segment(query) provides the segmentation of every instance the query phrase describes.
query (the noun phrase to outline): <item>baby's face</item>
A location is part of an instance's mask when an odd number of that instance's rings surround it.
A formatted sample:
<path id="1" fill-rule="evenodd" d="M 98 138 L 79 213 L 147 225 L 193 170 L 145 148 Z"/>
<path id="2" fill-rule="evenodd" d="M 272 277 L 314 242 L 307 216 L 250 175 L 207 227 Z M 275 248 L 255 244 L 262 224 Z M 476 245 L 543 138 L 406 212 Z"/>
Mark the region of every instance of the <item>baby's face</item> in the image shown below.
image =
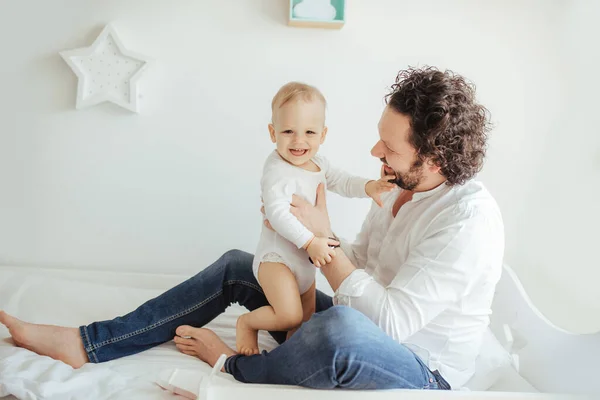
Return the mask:
<path id="1" fill-rule="evenodd" d="M 308 163 L 312 157 L 316 154 L 326 135 L 327 129 L 324 125 L 325 119 L 325 108 L 323 103 L 317 100 L 311 101 L 306 101 L 299 99 L 287 103 L 280 108 L 275 110 L 273 117 L 273 124 L 269 125 L 269 129 L 272 141 L 276 144 L 278 153 L 287 161 L 292 164 L 301 167 Z"/>

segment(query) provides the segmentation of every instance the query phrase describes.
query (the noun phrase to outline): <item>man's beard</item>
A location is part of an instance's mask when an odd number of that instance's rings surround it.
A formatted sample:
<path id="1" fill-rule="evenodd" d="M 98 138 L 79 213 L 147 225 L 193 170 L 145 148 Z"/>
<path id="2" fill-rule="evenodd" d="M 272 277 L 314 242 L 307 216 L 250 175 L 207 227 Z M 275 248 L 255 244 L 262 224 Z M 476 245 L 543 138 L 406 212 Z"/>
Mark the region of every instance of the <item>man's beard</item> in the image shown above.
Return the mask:
<path id="1" fill-rule="evenodd" d="M 388 181 L 394 183 L 401 188 L 405 190 L 412 191 L 420 184 L 423 179 L 423 167 L 422 169 L 423 161 L 417 160 L 412 165 L 408 172 L 404 173 L 394 170 L 395 179 Z M 387 162 L 384 157 L 381 161 L 388 166 Z"/>

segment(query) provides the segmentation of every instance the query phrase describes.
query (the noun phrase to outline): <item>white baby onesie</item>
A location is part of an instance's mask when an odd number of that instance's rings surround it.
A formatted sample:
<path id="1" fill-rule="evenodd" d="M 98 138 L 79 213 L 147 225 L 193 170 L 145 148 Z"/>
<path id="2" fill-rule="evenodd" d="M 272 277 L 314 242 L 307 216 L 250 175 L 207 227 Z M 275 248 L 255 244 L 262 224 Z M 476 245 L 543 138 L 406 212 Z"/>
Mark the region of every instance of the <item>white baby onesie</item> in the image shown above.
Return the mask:
<path id="1" fill-rule="evenodd" d="M 325 188 L 345 197 L 368 197 L 365 190 L 365 186 L 369 179 L 352 176 L 339 169 L 333 168 L 324 157 L 317 155 L 311 160 L 320 168 L 320 172 L 312 172 L 293 165 L 284 160 L 275 150 L 267 159 L 264 165 L 261 183 L 261 191 L 265 209 L 265 218 L 268 219 L 275 231 L 269 229 L 263 226 L 253 263 L 253 272 L 258 282 L 258 270 L 261 262 L 279 262 L 286 265 L 294 274 L 298 283 L 300 294 L 305 293 L 310 287 L 315 279 L 316 267 L 310 263 L 308 253 L 301 247 L 314 235 L 289 211 L 293 193 L 315 205 L 318 183 L 325 183 Z"/>

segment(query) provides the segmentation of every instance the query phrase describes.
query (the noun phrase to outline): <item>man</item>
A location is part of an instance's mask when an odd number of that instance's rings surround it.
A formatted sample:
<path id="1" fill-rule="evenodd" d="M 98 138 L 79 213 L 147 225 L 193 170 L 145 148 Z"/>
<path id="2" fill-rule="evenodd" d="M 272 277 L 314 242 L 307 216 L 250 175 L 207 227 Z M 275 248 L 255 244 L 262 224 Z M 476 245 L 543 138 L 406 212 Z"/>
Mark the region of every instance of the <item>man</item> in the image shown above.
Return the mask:
<path id="1" fill-rule="evenodd" d="M 221 353 L 228 355 L 224 370 L 243 382 L 299 385 L 316 388 L 377 389 L 402 388 L 429 389 L 448 389 L 461 387 L 471 377 L 483 334 L 487 327 L 495 286 L 500 276 L 504 245 L 503 223 L 497 204 L 481 183 L 472 179 L 483 165 L 488 127 L 487 110 L 475 101 L 474 88 L 458 75 L 430 68 L 401 70 L 387 98 L 387 104 L 379 122 L 379 139 L 370 153 L 383 161 L 381 176 L 392 176 L 399 189 L 382 197 L 383 207 L 373 205 L 355 242 L 351 244 L 343 242 L 332 262 L 320 269 L 335 292 L 333 299 L 320 292 L 315 296 L 316 314 L 287 340 L 285 332 L 271 332 L 281 345 L 269 353 L 249 356 L 238 355 L 209 330 L 201 328 L 235 301 L 251 310 L 268 304 L 252 273 L 252 255 L 239 251 L 230 251 L 200 273 L 124 316 L 76 328 L 27 324 L 0 311 L 0 321 L 8 327 L 16 344 L 65 362 L 77 368 L 87 362 L 102 362 L 139 352 L 174 338 L 179 350 L 214 365 Z M 335 237 L 330 225 L 322 186 L 315 206 L 296 197 L 292 204 L 292 212 L 314 235 Z"/>

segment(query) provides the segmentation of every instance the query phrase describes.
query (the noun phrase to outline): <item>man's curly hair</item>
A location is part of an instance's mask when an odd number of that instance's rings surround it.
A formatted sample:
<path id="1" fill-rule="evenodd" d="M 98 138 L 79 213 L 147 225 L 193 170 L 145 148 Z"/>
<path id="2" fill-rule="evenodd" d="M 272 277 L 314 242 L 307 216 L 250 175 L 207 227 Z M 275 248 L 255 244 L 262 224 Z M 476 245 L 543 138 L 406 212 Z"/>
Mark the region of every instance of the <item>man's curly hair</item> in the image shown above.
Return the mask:
<path id="1" fill-rule="evenodd" d="M 410 143 L 417 151 L 418 161 L 422 163 L 425 159 L 430 159 L 433 163 L 441 168 L 441 173 L 447 180 L 448 185 L 463 184 L 481 170 L 485 156 L 487 135 L 491 127 L 488 110 L 475 101 L 475 86 L 459 75 L 449 71 L 442 72 L 432 66 L 419 69 L 411 68 L 399 72 L 390 92 L 385 97 L 387 105 L 396 111 L 411 118 L 411 131 Z"/>

